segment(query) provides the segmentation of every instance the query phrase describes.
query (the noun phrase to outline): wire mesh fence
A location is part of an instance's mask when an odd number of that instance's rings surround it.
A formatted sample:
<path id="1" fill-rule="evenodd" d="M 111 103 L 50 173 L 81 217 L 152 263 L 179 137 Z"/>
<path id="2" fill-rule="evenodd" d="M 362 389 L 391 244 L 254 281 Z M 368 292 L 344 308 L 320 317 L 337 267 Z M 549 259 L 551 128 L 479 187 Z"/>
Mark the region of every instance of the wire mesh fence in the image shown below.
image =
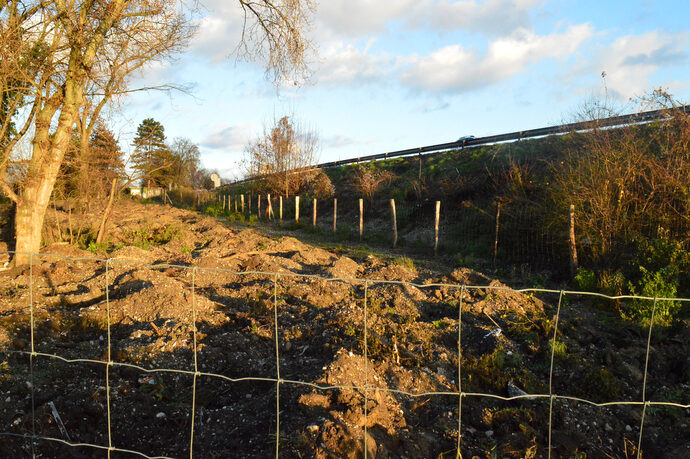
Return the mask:
<path id="1" fill-rule="evenodd" d="M 690 299 L 621 296 L 615 297 L 589 292 L 541 289 L 514 290 L 499 284 L 480 285 L 438 282 L 425 283 L 293 273 L 280 268 L 273 271 L 237 271 L 220 268 L 114 259 L 83 258 L 31 253 L 31 267 L 18 275 L 26 277 L 26 294 L 8 297 L 10 303 L 21 300 L 21 323 L 12 323 L 26 337 L 0 350 L 4 357 L 3 374 L 25 375 L 25 387 L 8 391 L 5 406 L 28 406 L 27 423 L 7 420 L 0 435 L 3 450 L 39 457 L 55 455 L 57 444 L 65 457 L 80 451 L 102 452 L 109 457 L 128 454 L 143 457 L 210 457 L 213 447 L 246 429 L 259 429 L 272 443 L 257 450 L 278 457 L 290 456 L 295 446 L 284 435 L 283 423 L 294 421 L 297 390 L 347 392 L 360 407 L 363 418 L 354 423 L 360 445 L 350 447 L 365 457 L 374 457 L 382 435 L 379 428 L 381 399 L 416 400 L 418 405 L 439 403 L 443 415 L 428 422 L 442 423 L 456 441 L 449 455 L 462 456 L 474 414 L 467 411 L 474 403 L 513 402 L 519 407 L 542 405 L 546 428 L 540 454 L 549 457 L 560 455 L 554 448 L 554 434 L 577 430 L 558 413 L 570 404 L 598 409 L 638 410 L 640 423 L 630 429 L 638 437 L 629 447 L 640 457 L 650 416 L 660 409 L 689 410 L 690 401 L 685 398 L 654 399 L 649 396 L 650 380 L 659 387 L 667 383 L 663 375 L 649 373 L 656 310 L 661 303 L 672 301 L 687 307 Z M 619 399 L 585 397 L 572 387 L 572 377 L 558 368 L 563 365 L 561 321 L 564 314 L 579 315 L 578 298 L 650 303 L 651 317 L 638 346 L 645 358 L 639 383 L 628 382 L 629 389 L 618 392 Z M 472 315 L 472 298 L 479 296 L 494 302 L 509 301 L 516 295 L 542 295 L 553 299 L 553 314 L 549 320 L 548 357 L 541 372 L 544 380 L 534 384 L 544 391 L 480 392 L 467 376 L 482 356 L 481 346 L 475 359 L 469 347 L 483 345 L 490 333 L 481 338 Z M 394 361 L 413 361 L 425 352 L 422 345 L 404 350 L 385 336 L 380 317 L 386 308 L 381 299 L 387 294 L 397 295 L 410 291 L 438 291 L 457 300 L 433 307 L 420 300 L 420 305 L 431 309 L 432 327 L 443 329 L 447 352 L 454 352 L 454 369 L 438 386 L 386 379 L 380 369 L 381 354 L 391 354 Z M 318 374 L 330 363 L 311 354 L 339 340 L 326 325 L 319 336 L 305 336 L 300 324 L 327 320 L 323 309 L 345 295 L 355 298 L 346 314 L 358 318 L 344 328 L 359 363 L 339 377 L 319 378 Z M 51 284 L 44 271 L 74 270 L 86 272 L 76 288 L 90 292 L 88 299 L 79 304 L 79 325 L 84 331 L 80 341 L 58 327 L 50 316 L 63 313 L 58 307 L 46 305 L 45 293 L 67 287 Z M 144 333 L 140 323 L 151 323 L 155 332 L 164 325 L 177 333 L 162 345 L 170 358 L 142 357 L 151 346 L 127 346 Z M 217 308 L 248 310 L 240 319 L 251 322 L 252 338 L 235 341 L 240 349 L 224 349 L 214 333 L 238 336 L 241 324 L 220 321 Z M 177 438 L 187 438 L 169 446 L 156 440 L 161 418 L 173 419 Z M 82 406 L 83 418 L 72 415 L 63 423 L 59 413 L 68 399 Z M 141 293 L 155 289 L 173 277 L 182 287 L 156 297 Z M 60 384 L 63 404 L 57 406 L 47 399 L 45 387 Z M 219 394 L 230 393 L 227 406 L 216 407 L 209 386 Z M 252 399 L 251 412 L 233 413 L 232 403 L 242 403 Z M 130 403 L 125 403 L 135 390 L 145 390 L 148 398 Z M 291 346 L 288 336 L 303 338 L 306 347 L 299 351 Z M 168 309 L 175 310 L 174 319 L 155 325 Z M 224 291 L 244 289 L 243 297 L 226 298 Z M 61 296 L 65 310 L 77 307 Z M 224 430 L 235 422 L 238 432 Z M 337 284 L 337 288 L 323 290 L 325 284 Z M 120 430 L 139 433 L 133 436 L 121 434 Z M 242 452 L 225 450 L 225 454 L 238 455 Z M 124 384 L 134 378 L 139 385 Z M 385 310 L 391 317 L 400 311 Z M 403 456 L 422 456 L 409 451 Z M 85 400 L 95 400 L 92 409 Z"/>
<path id="2" fill-rule="evenodd" d="M 293 229 L 299 227 L 318 233 L 333 241 L 359 241 L 386 246 L 394 245 L 418 251 L 427 251 L 430 247 L 447 254 L 515 265 L 528 265 L 536 269 L 567 269 L 569 261 L 568 228 L 552 228 L 544 222 L 543 211 L 522 203 L 502 203 L 498 209 L 497 203 L 478 202 L 469 200 L 456 202 L 428 200 L 393 200 L 396 212 L 394 221 L 390 199 L 375 198 L 371 200 L 353 195 L 330 199 L 317 199 L 301 197 L 280 198 L 275 196 L 270 198 L 270 207 L 268 196 L 245 195 L 245 207 L 239 206 L 238 211 L 244 220 L 255 224 L 281 223 Z M 242 195 L 218 195 L 211 203 L 219 214 L 226 213 L 235 219 L 234 207 Z M 439 221 L 437 227 L 435 222 L 437 205 Z"/>

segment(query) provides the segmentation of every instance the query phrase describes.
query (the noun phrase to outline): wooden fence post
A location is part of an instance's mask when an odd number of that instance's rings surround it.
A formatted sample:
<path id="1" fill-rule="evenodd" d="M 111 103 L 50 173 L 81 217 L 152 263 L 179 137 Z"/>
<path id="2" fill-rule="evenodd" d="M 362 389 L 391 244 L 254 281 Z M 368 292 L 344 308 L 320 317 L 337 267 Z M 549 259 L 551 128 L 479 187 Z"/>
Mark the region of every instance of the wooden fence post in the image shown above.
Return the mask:
<path id="1" fill-rule="evenodd" d="M 363 209 L 364 211 L 363 204 L 363 200 L 361 197 L 359 200 L 359 216 L 360 214 L 359 223 L 359 238 L 361 242 L 363 235 L 363 221 L 364 223 L 363 214 Z"/>
<path id="2" fill-rule="evenodd" d="M 439 232 L 440 212 L 440 206 L 441 202 L 440 201 L 436 201 L 435 214 L 435 222 L 434 227 L 435 231 L 434 252 L 434 256 L 436 256 L 438 251 Z"/>
<path id="3" fill-rule="evenodd" d="M 224 212 L 226 208 L 226 196 L 227 195 L 223 194 L 223 206 L 222 208 Z"/>
<path id="4" fill-rule="evenodd" d="M 283 198 L 281 194 L 279 197 L 279 216 L 280 224 L 282 224 L 283 218 Z"/>
<path id="5" fill-rule="evenodd" d="M 391 198 L 390 200 L 390 204 L 392 212 L 392 216 L 393 236 L 393 247 L 394 249 L 397 245 L 398 236 L 397 225 L 397 217 L 396 210 L 395 199 Z"/>
<path id="6" fill-rule="evenodd" d="M 500 213 L 501 214 L 501 204 L 500 200 L 497 204 L 497 210 L 495 222 L 495 238 L 493 256 L 493 261 L 494 267 L 496 264 L 497 252 L 499 237 Z"/>
<path id="7" fill-rule="evenodd" d="M 295 222 L 298 223 L 299 223 L 299 204 L 300 198 L 299 196 L 295 196 Z"/>
<path id="8" fill-rule="evenodd" d="M 317 212 L 317 200 L 315 197 L 313 200 L 313 217 L 312 226 L 315 227 L 316 227 Z"/>
<path id="9" fill-rule="evenodd" d="M 268 207 L 267 213 L 268 215 L 268 219 L 269 221 L 273 219 L 274 218 L 273 213 L 271 195 L 269 194 L 267 195 Z"/>
<path id="10" fill-rule="evenodd" d="M 257 197 L 257 216 L 260 221 L 261 218 L 261 197 L 260 193 Z"/>
<path id="11" fill-rule="evenodd" d="M 252 196 L 250 193 L 248 196 L 248 215 L 251 216 L 252 208 Z"/>
<path id="12" fill-rule="evenodd" d="M 234 199 L 233 198 L 234 204 L 234 210 L 236 214 L 238 210 L 238 204 L 236 195 Z"/>
<path id="13" fill-rule="evenodd" d="M 241 196 L 241 213 L 244 214 L 245 210 L 245 196 L 243 193 Z"/>
<path id="14" fill-rule="evenodd" d="M 569 234 L 570 256 L 570 260 L 571 276 L 573 277 L 577 274 L 578 264 L 577 250 L 576 246 L 575 229 L 575 207 L 572 203 L 570 206 L 569 213 L 570 214 L 569 219 L 570 224 L 569 227 Z"/>
<path id="15" fill-rule="evenodd" d="M 333 231 L 334 235 L 336 233 L 337 223 L 337 198 L 334 198 L 334 204 L 333 202 L 334 207 L 333 214 Z"/>

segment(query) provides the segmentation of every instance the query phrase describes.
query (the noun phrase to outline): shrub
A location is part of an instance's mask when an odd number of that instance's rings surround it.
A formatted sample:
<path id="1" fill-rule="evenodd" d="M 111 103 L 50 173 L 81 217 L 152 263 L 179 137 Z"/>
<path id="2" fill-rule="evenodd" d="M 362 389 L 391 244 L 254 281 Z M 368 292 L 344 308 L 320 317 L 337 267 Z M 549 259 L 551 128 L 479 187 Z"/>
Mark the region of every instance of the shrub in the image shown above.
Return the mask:
<path id="1" fill-rule="evenodd" d="M 106 252 L 109 247 L 109 243 L 96 243 L 95 241 L 91 241 L 86 249 L 93 254 L 97 254 Z"/>
<path id="2" fill-rule="evenodd" d="M 229 214 L 228 218 L 230 222 L 238 222 L 243 223 L 245 220 L 245 216 L 240 212 L 234 212 Z"/>
<path id="3" fill-rule="evenodd" d="M 655 298 L 675 298 L 677 291 L 677 282 L 667 268 L 663 268 L 657 271 L 649 271 L 640 265 L 642 277 L 636 284 L 629 282 L 628 287 L 632 295 L 637 295 Z M 632 320 L 639 321 L 645 324 L 649 324 L 654 306 L 654 300 L 650 300 L 634 299 L 627 309 L 621 311 L 623 316 Z M 680 302 L 669 300 L 657 300 L 654 315 L 654 319 L 655 323 L 668 324 L 674 320 L 680 310 Z"/>
<path id="4" fill-rule="evenodd" d="M 608 369 L 602 368 L 592 369 L 586 373 L 580 382 L 575 387 L 578 394 L 592 399 L 595 401 L 602 402 L 608 400 L 614 400 L 620 398 L 622 394 L 622 387 L 621 383 Z"/>
<path id="5" fill-rule="evenodd" d="M 223 209 L 222 208 L 222 204 L 214 202 L 207 205 L 202 209 L 202 212 L 208 215 L 215 217 L 217 217 L 224 213 Z"/>
<path id="6" fill-rule="evenodd" d="M 625 278 L 621 271 L 612 272 L 604 269 L 599 275 L 599 280 L 598 284 L 603 292 L 611 296 L 617 296 L 622 295 L 625 284 Z"/>
<path id="7" fill-rule="evenodd" d="M 596 274 L 592 271 L 581 267 L 578 267 L 577 273 L 575 277 L 575 281 L 579 289 L 586 291 L 591 292 L 596 290 L 597 286 Z"/>

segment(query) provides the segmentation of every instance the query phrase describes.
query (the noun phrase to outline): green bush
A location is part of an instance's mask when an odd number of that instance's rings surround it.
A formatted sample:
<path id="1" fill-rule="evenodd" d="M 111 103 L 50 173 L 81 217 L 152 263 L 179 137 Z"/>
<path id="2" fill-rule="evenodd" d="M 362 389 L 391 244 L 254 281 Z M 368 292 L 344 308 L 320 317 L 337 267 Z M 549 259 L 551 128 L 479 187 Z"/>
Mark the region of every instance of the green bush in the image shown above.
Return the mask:
<path id="1" fill-rule="evenodd" d="M 129 239 L 131 244 L 147 251 L 152 245 L 161 245 L 166 244 L 172 240 L 180 237 L 182 232 L 181 227 L 173 224 L 164 226 L 153 230 L 149 225 L 146 224 L 131 232 Z"/>
<path id="2" fill-rule="evenodd" d="M 90 242 L 87 248 L 88 251 L 94 254 L 98 254 L 107 252 L 109 245 L 108 243 L 96 243 L 95 241 L 91 241 L 93 242 Z"/>
<path id="3" fill-rule="evenodd" d="M 580 267 L 577 269 L 577 273 L 574 279 L 579 289 L 585 291 L 592 292 L 597 289 L 597 282 L 596 275 L 593 271 Z"/>
<path id="4" fill-rule="evenodd" d="M 668 268 L 663 268 L 657 271 L 649 271 L 640 265 L 640 270 L 642 274 L 641 279 L 636 283 L 629 282 L 628 287 L 632 295 L 636 295 L 654 298 L 675 298 L 677 291 L 677 281 Z M 654 308 L 654 322 L 667 325 L 675 320 L 680 309 L 680 302 L 669 300 L 657 300 L 654 307 L 654 300 L 648 300 L 636 299 L 631 302 L 628 308 L 621 311 L 624 317 L 633 320 L 648 324 L 652 316 L 652 311 Z"/>
<path id="5" fill-rule="evenodd" d="M 214 203 L 207 204 L 207 205 L 203 207 L 202 212 L 208 215 L 215 217 L 217 217 L 224 213 L 224 211 L 222 207 L 222 204 L 214 202 Z"/>
<path id="6" fill-rule="evenodd" d="M 465 267 L 469 268 L 473 267 L 476 261 L 474 256 L 470 254 L 465 255 L 461 252 L 457 252 L 455 256 L 455 260 L 458 267 Z"/>
<path id="7" fill-rule="evenodd" d="M 618 270 L 613 272 L 604 269 L 599 275 L 599 279 L 598 284 L 602 291 L 608 295 L 613 296 L 617 296 L 622 295 L 625 284 L 625 278 L 622 272 Z"/>
<path id="8" fill-rule="evenodd" d="M 244 223 L 245 221 L 245 217 L 242 213 L 238 212 L 233 212 L 228 215 L 229 222 L 237 222 Z"/>

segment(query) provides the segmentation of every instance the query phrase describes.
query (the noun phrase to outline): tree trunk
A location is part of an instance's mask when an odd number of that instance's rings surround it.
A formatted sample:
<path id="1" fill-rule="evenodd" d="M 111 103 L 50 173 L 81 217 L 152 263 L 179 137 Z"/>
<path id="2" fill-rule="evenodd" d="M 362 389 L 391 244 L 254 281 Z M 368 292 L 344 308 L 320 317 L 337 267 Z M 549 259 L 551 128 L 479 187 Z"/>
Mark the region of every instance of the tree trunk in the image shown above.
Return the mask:
<path id="1" fill-rule="evenodd" d="M 81 69 L 65 81 L 61 108 L 55 132 L 51 135 L 50 130 L 51 122 L 60 102 L 49 99 L 37 114 L 34 122 L 35 130 L 32 145 L 32 154 L 28 167 L 23 189 L 16 207 L 15 232 L 15 257 L 13 261 L 15 267 L 31 263 L 32 255 L 40 252 L 42 230 L 47 209 L 58 173 L 70 140 L 77 113 L 77 109 L 83 98 L 83 80 L 77 74 L 85 78 L 86 74 Z M 70 58 L 70 65 L 74 64 Z"/>
<path id="2" fill-rule="evenodd" d="M 18 266 L 29 264 L 31 260 L 31 254 L 39 253 L 41 245 L 41 235 L 45 216 L 64 151 L 55 148 L 50 151 L 50 157 L 46 157 L 42 168 L 43 174 L 36 174 L 31 177 L 27 178 L 25 187 L 20 196 L 20 202 L 16 205 L 15 228 L 15 235 L 16 239 L 14 264 Z"/>
<path id="3" fill-rule="evenodd" d="M 43 118 L 39 115 L 36 121 L 36 132 L 34 138 L 32 156 L 30 161 L 24 188 L 16 207 L 15 228 L 15 257 L 13 261 L 15 266 L 28 265 L 32 259 L 31 254 L 36 254 L 40 252 L 42 230 L 47 209 L 53 189 L 70 137 L 75 117 L 75 108 L 68 106 L 63 108 L 59 118 L 58 127 L 51 139 L 48 133 L 50 125 L 45 123 L 49 116 Z"/>
<path id="4" fill-rule="evenodd" d="M 106 208 L 102 217 L 97 236 L 96 241 L 97 244 L 102 244 L 105 237 L 107 221 L 108 221 L 113 205 L 115 198 L 117 186 L 117 178 L 113 178 L 110 193 L 108 202 Z"/>

